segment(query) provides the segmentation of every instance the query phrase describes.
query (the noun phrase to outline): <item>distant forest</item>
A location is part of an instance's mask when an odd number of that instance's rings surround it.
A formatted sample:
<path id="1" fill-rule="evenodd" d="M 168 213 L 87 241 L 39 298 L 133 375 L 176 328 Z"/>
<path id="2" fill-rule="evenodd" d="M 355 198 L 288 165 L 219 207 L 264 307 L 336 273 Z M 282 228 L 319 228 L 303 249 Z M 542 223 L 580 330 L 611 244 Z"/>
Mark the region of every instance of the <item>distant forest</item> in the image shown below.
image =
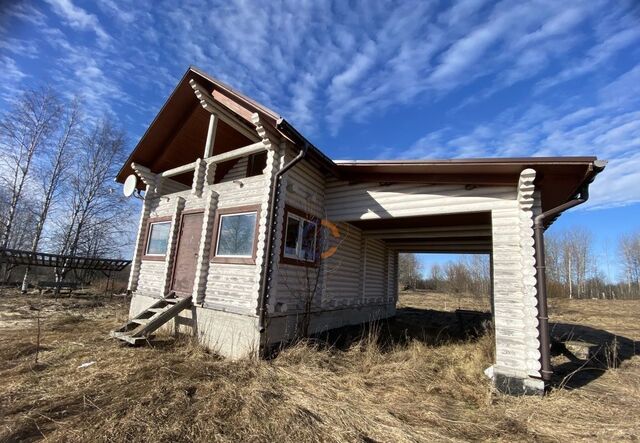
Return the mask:
<path id="1" fill-rule="evenodd" d="M 584 228 L 575 227 L 562 232 L 545 234 L 546 264 L 548 294 L 552 297 L 616 299 L 640 298 L 640 231 L 620 236 L 615 244 L 611 246 L 612 252 L 604 257 L 596 255 L 594 248 L 594 233 Z M 421 289 L 486 296 L 491 291 L 490 266 L 490 257 L 485 254 L 471 254 L 461 255 L 444 265 L 434 264 L 428 269 L 423 269 L 415 254 L 400 254 L 400 283 L 402 288 Z M 609 281 L 606 277 L 615 270 L 621 270 L 615 281 Z"/>

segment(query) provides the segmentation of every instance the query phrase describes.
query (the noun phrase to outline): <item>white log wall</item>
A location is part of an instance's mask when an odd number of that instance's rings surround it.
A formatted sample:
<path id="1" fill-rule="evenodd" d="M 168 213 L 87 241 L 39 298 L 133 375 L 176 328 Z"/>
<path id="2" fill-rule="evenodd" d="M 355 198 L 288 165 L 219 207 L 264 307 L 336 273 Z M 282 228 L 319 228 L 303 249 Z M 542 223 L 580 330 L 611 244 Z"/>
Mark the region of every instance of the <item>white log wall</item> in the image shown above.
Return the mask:
<path id="1" fill-rule="evenodd" d="M 534 210 L 539 210 L 539 197 L 534 191 L 533 183 L 535 170 L 524 170 L 521 176 L 517 200 L 510 201 L 512 207 L 492 210 L 493 260 L 493 294 L 496 349 L 496 360 L 494 372 L 513 377 L 540 377 L 539 351 L 535 269 L 533 229 Z"/>
<path id="2" fill-rule="evenodd" d="M 269 299 L 269 312 L 299 312 L 302 308 L 306 298 L 311 296 L 314 309 L 320 309 L 324 304 L 323 281 L 325 269 L 322 261 L 319 268 L 279 263 L 283 231 L 285 222 L 284 213 L 281 209 L 278 213 L 276 250 L 278 251 L 278 262 L 274 267 L 273 287 L 277 289 L 271 293 Z M 319 219 L 324 218 L 324 200 L 325 178 L 320 171 L 306 160 L 302 160 L 286 174 L 281 192 L 287 205 Z M 289 148 L 286 152 L 285 163 L 290 161 L 298 153 Z M 322 250 L 325 241 L 321 238 L 318 245 Z"/>
<path id="3" fill-rule="evenodd" d="M 174 215 L 176 200 L 184 198 L 184 210 L 205 209 L 207 197 L 212 191 L 218 194 L 217 208 L 227 208 L 261 203 L 265 187 L 265 177 L 261 175 L 252 177 L 246 177 L 246 162 L 243 170 L 243 175 L 233 179 L 238 182 L 227 181 L 213 185 L 206 186 L 207 191 L 198 197 L 189 190 L 151 198 L 148 204 L 148 217 L 154 218 Z M 254 265 L 238 265 L 209 263 L 203 301 L 204 305 L 234 312 L 239 312 L 254 315 L 256 307 L 256 296 L 252 293 L 256 270 Z M 167 265 L 165 261 L 152 261 L 142 260 L 138 271 L 136 292 L 151 297 L 162 297 L 164 292 L 163 281 Z M 142 238 L 137 242 L 142 249 L 146 239 Z"/>
<path id="4" fill-rule="evenodd" d="M 248 157 L 241 157 L 236 163 L 224 176 L 220 181 L 222 183 L 229 182 L 240 179 L 245 178 L 246 176 L 248 165 Z"/>
<path id="5" fill-rule="evenodd" d="M 456 213 L 489 211 L 507 206 L 516 199 L 516 187 L 479 187 L 468 190 L 462 185 L 427 185 L 411 183 L 392 184 L 385 186 L 374 183 L 366 183 L 350 184 L 344 181 L 331 180 L 327 183 L 326 200 L 326 216 L 333 221 L 348 221 Z"/>

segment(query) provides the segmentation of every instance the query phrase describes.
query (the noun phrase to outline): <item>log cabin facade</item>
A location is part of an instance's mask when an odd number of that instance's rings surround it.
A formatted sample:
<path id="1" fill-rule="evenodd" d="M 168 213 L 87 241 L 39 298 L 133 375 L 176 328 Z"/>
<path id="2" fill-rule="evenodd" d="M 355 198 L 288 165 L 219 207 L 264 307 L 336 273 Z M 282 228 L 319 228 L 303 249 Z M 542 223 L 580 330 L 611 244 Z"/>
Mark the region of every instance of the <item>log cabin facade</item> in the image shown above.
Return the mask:
<path id="1" fill-rule="evenodd" d="M 279 115 L 195 68 L 189 68 L 117 176 L 121 182 L 130 174 L 137 174 L 144 197 L 129 282 L 132 299 L 129 315 L 133 318 L 167 296 L 190 297 L 191 302 L 173 321 L 175 329 L 194 334 L 206 346 L 225 356 L 264 355 L 270 348 L 293 338 L 301 329 L 312 333 L 394 316 L 397 297 L 398 252 L 451 252 L 488 253 L 491 258 L 493 311 L 496 342 L 496 360 L 489 372 L 499 388 L 520 393 L 544 389 L 545 369 L 546 300 L 540 300 L 539 286 L 544 268 L 536 265 L 536 225 L 548 226 L 561 211 L 586 198 L 588 185 L 605 165 L 594 157 L 398 161 L 332 161 Z"/>

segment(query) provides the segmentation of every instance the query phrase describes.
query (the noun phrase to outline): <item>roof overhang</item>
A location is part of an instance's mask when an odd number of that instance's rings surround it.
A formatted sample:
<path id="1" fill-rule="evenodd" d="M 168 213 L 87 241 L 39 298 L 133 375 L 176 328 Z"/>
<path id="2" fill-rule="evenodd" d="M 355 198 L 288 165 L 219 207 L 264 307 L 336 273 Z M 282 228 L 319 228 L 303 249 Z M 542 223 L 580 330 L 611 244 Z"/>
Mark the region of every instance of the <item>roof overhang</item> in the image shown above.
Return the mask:
<path id="1" fill-rule="evenodd" d="M 250 129 L 255 131 L 255 126 L 252 122 L 251 117 L 254 113 L 258 113 L 262 122 L 274 127 L 281 118 L 278 114 L 237 91 L 228 85 L 208 75 L 196 67 L 189 67 L 148 128 L 116 176 L 116 181 L 122 183 L 128 175 L 134 173 L 131 167 L 132 162 L 148 166 L 162 153 L 167 143 L 171 140 L 173 136 L 200 106 L 193 89 L 189 82 L 193 79 L 209 91 L 215 100 L 226 107 L 236 116 L 238 121 L 244 124 Z"/>
<path id="2" fill-rule="evenodd" d="M 603 167 L 596 157 L 532 157 L 530 158 L 491 158 L 440 160 L 416 160 L 366 161 L 336 160 L 339 178 L 353 182 L 373 182 L 386 183 L 409 182 L 436 184 L 458 184 L 468 186 L 517 186 L 520 174 L 524 169 L 531 168 L 536 171 L 535 186 L 541 191 L 543 211 L 564 203 L 574 197 L 581 187 L 592 180 Z"/>
<path id="3" fill-rule="evenodd" d="M 273 131 L 299 148 L 305 143 L 308 147 L 306 159 L 318 165 L 329 175 L 352 182 L 411 182 L 433 184 L 458 184 L 472 186 L 517 186 L 521 171 L 528 168 L 536 170 L 536 187 L 541 191 L 543 211 L 567 202 L 575 196 L 581 188 L 590 182 L 603 167 L 596 157 L 548 157 L 459 159 L 447 160 L 333 161 L 295 130 L 283 131 L 278 128 L 291 127 L 280 115 L 197 68 L 189 67 L 117 175 L 116 180 L 122 184 L 128 175 L 134 173 L 131 167 L 132 162 L 149 167 L 152 172 L 162 172 L 156 169 L 179 166 L 195 159 L 179 158 L 185 156 L 184 152 L 168 153 L 164 151 L 170 143 L 177 144 L 173 137 L 188 123 L 188 128 L 198 127 L 204 142 L 206 134 L 202 115 L 197 115 L 202 109 L 189 81 L 194 80 L 211 94 L 215 101 L 227 108 L 238 121 L 252 130 L 256 129 L 251 116 L 257 112 L 261 123 L 270 127 Z M 229 146 L 235 146 L 239 140 L 230 140 Z M 290 131 L 300 136 L 291 138 Z M 198 155 L 194 150 L 190 155 Z"/>

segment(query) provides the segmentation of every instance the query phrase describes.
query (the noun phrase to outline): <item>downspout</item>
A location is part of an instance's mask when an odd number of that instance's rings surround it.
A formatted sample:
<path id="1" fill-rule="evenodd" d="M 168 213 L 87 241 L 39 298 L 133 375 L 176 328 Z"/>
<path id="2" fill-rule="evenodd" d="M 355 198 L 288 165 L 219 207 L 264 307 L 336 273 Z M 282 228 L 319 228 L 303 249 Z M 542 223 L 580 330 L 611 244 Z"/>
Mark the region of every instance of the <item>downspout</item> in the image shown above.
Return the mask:
<path id="1" fill-rule="evenodd" d="M 538 307 L 539 332 L 540 348 L 541 377 L 543 381 L 547 382 L 551 380 L 553 372 L 550 361 L 550 340 L 546 286 L 546 275 L 545 256 L 544 237 L 545 225 L 547 221 L 552 221 L 556 218 L 563 212 L 586 202 L 589 197 L 589 185 L 594 180 L 596 175 L 604 169 L 607 163 L 606 161 L 601 161 L 595 160 L 592 171 L 590 175 L 585 181 L 572 199 L 565 203 L 540 214 L 534 218 L 535 261 L 536 288 L 536 295 Z"/>
<path id="2" fill-rule="evenodd" d="M 274 250 L 275 246 L 273 241 L 273 237 L 276 233 L 275 221 L 280 198 L 282 181 L 284 174 L 302 160 L 306 155 L 311 143 L 285 120 L 281 118 L 278 121 L 276 126 L 278 130 L 291 139 L 297 145 L 302 145 L 300 152 L 280 170 L 275 175 L 275 180 L 271 192 L 269 204 L 270 205 L 266 227 L 268 227 L 265 240 L 266 262 L 262 275 L 261 286 L 261 290 L 259 302 L 259 314 L 258 329 L 261 334 L 265 331 L 266 327 L 267 308 L 269 293 L 271 286 L 273 267 L 274 260 L 277 258 L 277 251 Z"/>

